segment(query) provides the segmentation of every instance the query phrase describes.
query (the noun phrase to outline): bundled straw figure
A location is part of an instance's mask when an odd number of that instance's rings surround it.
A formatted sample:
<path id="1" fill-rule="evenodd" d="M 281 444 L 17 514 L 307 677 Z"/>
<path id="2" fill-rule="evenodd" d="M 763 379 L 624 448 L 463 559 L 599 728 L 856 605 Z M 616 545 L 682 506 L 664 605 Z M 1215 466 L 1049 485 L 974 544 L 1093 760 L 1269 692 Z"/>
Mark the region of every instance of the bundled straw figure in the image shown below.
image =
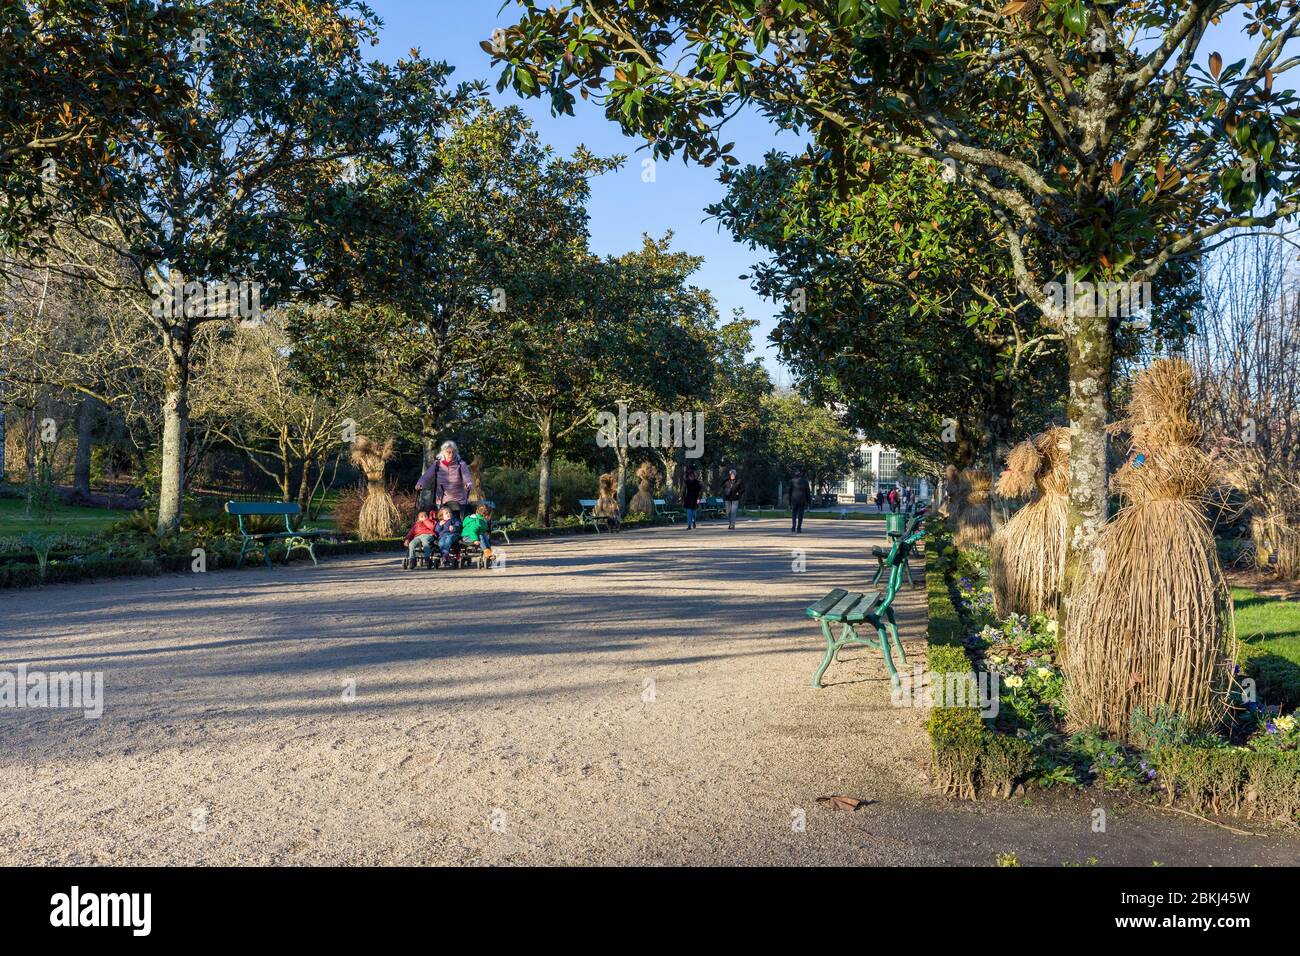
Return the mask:
<path id="1" fill-rule="evenodd" d="M 1217 466 L 1214 457 L 1199 446 L 1201 431 L 1190 419 L 1194 375 L 1183 360 L 1160 359 L 1136 377 L 1127 420 L 1111 427 L 1129 432 L 1132 448 L 1127 462 L 1112 478 L 1111 487 L 1124 497 L 1124 507 L 1099 535 L 1092 556 L 1084 560 L 1070 597 L 1062 662 L 1067 684 L 1067 709 L 1072 729 L 1101 726 L 1119 740 L 1128 740 L 1134 715 L 1139 709 L 1148 721 L 1158 714 L 1177 715 L 1189 731 L 1210 730 L 1226 715 L 1233 671 L 1234 649 L 1231 600 L 1205 513 Z"/>
<path id="2" fill-rule="evenodd" d="M 1067 550 L 1069 503 L 1069 430 L 1055 426 L 1015 446 L 1007 456 L 1007 468 L 999 477 L 996 488 L 999 496 L 1010 499 L 1030 497 L 1030 501 L 1016 513 L 994 534 L 990 543 L 991 581 L 998 616 L 1043 614 L 1056 617 Z"/>
<path id="3" fill-rule="evenodd" d="M 614 522 L 618 522 L 621 517 L 616 493 L 617 478 L 615 473 L 611 472 L 599 476 L 599 487 L 597 503 L 593 509 L 593 514 L 607 518 Z"/>
<path id="4" fill-rule="evenodd" d="M 984 547 L 988 545 L 992 530 L 989 504 L 992 481 L 988 471 L 968 467 L 960 471 L 950 464 L 946 474 L 947 499 L 945 507 L 949 523 L 954 531 L 953 543 L 959 548 Z"/>
<path id="5" fill-rule="evenodd" d="M 659 472 L 651 462 L 644 462 L 638 468 L 636 474 L 639 480 L 638 490 L 629 504 L 629 514 L 640 514 L 651 516 L 655 514 L 653 491 L 654 483 L 659 479 Z"/>
<path id="6" fill-rule="evenodd" d="M 361 540 L 378 540 L 402 536 L 404 527 L 402 517 L 384 482 L 386 463 L 394 456 L 394 441 L 390 439 L 381 444 L 359 435 L 353 444 L 351 460 L 365 475 L 367 482 L 367 493 L 360 510 L 358 520 L 358 532 Z"/>

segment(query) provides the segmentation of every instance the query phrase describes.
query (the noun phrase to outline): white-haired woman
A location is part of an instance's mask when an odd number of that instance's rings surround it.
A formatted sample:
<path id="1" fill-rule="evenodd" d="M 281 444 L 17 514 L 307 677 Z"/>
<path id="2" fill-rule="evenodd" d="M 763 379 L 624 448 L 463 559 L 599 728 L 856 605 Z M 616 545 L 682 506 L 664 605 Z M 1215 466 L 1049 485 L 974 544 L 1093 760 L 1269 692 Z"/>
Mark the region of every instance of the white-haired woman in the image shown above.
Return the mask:
<path id="1" fill-rule="evenodd" d="M 427 488 L 432 488 L 434 507 L 439 508 L 446 507 L 459 516 L 465 511 L 473 488 L 473 480 L 468 466 L 460 456 L 456 443 L 449 440 L 441 445 L 439 456 L 416 483 L 417 494 Z"/>

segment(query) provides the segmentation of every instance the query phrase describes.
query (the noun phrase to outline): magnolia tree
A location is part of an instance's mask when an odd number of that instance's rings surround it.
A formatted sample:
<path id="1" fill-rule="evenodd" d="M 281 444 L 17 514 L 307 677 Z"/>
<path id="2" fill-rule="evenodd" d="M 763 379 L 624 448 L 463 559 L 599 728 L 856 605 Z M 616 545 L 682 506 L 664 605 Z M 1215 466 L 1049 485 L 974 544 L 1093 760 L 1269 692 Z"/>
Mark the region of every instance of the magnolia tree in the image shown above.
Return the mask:
<path id="1" fill-rule="evenodd" d="M 414 59 L 395 67 L 363 60 L 360 50 L 376 33 L 368 7 L 343 0 L 311 4 L 297 0 L 217 0 L 200 8 L 193 31 L 174 45 L 177 67 L 189 90 L 182 105 L 169 118 L 192 132 L 188 149 L 166 137 L 162 126 L 118 145 L 101 171 L 108 200 L 100 213 L 114 228 L 81 231 L 111 244 L 112 253 L 131 266 L 129 285 L 122 290 L 147 318 L 166 357 L 158 533 L 175 530 L 180 523 L 194 343 L 201 325 L 222 321 L 259 322 L 261 308 L 299 293 L 319 294 L 321 284 L 303 270 L 311 235 L 303 223 L 329 224 L 344 245 L 354 225 L 336 196 L 346 161 L 388 149 L 385 134 L 412 112 L 436 123 L 442 115 L 445 66 Z M 48 255 L 58 269 L 84 272 L 87 263 L 62 246 Z M 83 220 L 70 214 L 64 227 L 78 231 Z"/>
<path id="2" fill-rule="evenodd" d="M 1295 175 L 1297 100 L 1283 78 L 1298 62 L 1287 46 L 1300 29 L 1300 7 L 1277 0 L 1135 0 L 1105 4 L 1082 0 L 1013 1 L 1004 7 L 961 0 L 729 0 L 637 5 L 614 0 L 542 7 L 524 1 L 522 18 L 489 45 L 507 83 L 524 96 L 547 96 L 556 112 L 571 112 L 578 96 L 595 99 L 625 131 L 645 136 L 655 155 L 735 164 L 723 127 L 746 104 L 813 139 L 810 155 L 853 189 L 870 154 L 884 152 L 947 170 L 955 185 L 988 209 L 999 231 L 1017 288 L 1063 337 L 1069 376 L 1071 571 L 1094 540 L 1107 516 L 1106 426 L 1116 337 L 1162 269 L 1183 269 L 1227 231 L 1271 226 L 1297 211 Z M 1224 21 L 1242 27 L 1252 50 L 1244 59 L 1225 65 L 1212 30 Z"/>

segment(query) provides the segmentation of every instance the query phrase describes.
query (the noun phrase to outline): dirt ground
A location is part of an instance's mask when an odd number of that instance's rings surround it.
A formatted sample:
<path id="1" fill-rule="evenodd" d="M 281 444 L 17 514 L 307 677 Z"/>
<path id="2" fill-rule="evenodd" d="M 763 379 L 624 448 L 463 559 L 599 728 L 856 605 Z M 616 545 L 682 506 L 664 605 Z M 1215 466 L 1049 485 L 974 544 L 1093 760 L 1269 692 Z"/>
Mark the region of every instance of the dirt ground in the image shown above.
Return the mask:
<path id="1" fill-rule="evenodd" d="M 865 522 L 813 520 L 797 538 L 781 520 L 748 520 L 731 533 L 722 524 L 521 543 L 506 548 L 506 566 L 496 571 L 402 572 L 398 556 L 375 556 L 277 568 L 88 583 L 0 594 L 0 669 L 103 671 L 106 705 L 101 719 L 50 709 L 0 709 L 0 864 L 976 864 L 1014 851 L 1022 864 L 1279 864 L 1300 862 L 1300 838 L 1274 830 L 1252 837 L 1122 804 L 1109 806 L 1106 833 L 1093 833 L 1090 797 L 954 805 L 929 790 L 923 708 L 893 706 L 879 652 L 858 648 L 830 668 L 822 691 L 808 685 L 821 653 L 817 631 L 803 609 L 835 585 L 865 586 L 880 528 Z M 900 595 L 900 628 L 912 663 L 924 662 L 923 589 Z M 816 799 L 836 793 L 871 801 L 856 812 L 832 811 Z"/>

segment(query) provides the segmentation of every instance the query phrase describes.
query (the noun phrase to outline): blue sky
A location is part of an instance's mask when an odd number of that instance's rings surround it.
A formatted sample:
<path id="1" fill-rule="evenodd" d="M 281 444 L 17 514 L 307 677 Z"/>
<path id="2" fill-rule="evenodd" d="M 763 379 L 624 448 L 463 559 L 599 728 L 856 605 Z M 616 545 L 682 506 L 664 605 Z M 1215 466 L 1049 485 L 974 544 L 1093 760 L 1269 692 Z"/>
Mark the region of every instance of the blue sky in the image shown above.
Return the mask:
<path id="1" fill-rule="evenodd" d="M 654 183 L 642 182 L 642 140 L 627 137 L 592 104 L 579 100 L 573 117 L 552 117 L 544 100 L 523 100 L 509 90 L 499 95 L 491 91 L 497 103 L 518 105 L 533 119 L 542 138 L 563 154 L 582 143 L 602 155 L 621 153 L 630 157 L 623 169 L 593 181 L 590 208 L 591 247 L 599 254 L 620 253 L 639 247 L 643 233 L 659 236 L 672 229 L 675 248 L 706 258 L 694 281 L 712 292 L 724 319 L 738 306 L 759 323 L 753 342 L 779 385 L 789 383 L 766 339 L 775 322 L 775 305 L 758 298 L 738 275 L 747 274 L 758 256 L 736 242 L 702 211 L 725 193 L 713 170 L 675 160 L 658 162 Z M 385 23 L 375 55 L 390 62 L 414 47 L 457 68 L 453 80 L 485 79 L 494 86 L 497 76 L 479 42 L 490 38 L 493 28 L 517 23 L 519 8 L 512 2 L 501 10 L 501 0 L 369 0 Z M 791 134 L 779 134 L 762 116 L 742 114 L 729 123 L 727 139 L 736 143 L 735 154 L 742 163 L 759 162 L 765 152 L 777 146 L 793 152 L 801 145 Z M 1220 50 L 1227 64 L 1248 55 L 1256 43 L 1245 38 L 1236 24 L 1223 23 L 1202 46 L 1202 65 L 1214 48 Z"/>
<path id="2" fill-rule="evenodd" d="M 520 106 L 535 122 L 542 139 L 564 154 L 581 143 L 601 154 L 625 154 L 629 158 L 623 169 L 593 181 L 590 208 L 591 247 L 599 254 L 619 253 L 640 247 L 643 232 L 658 236 L 672 229 L 675 248 L 706 258 L 694 281 L 715 295 L 721 317 L 730 318 L 732 308 L 740 307 L 760 323 L 754 334 L 756 353 L 763 355 L 774 379 L 783 384 L 788 380 L 765 341 L 774 324 L 774 306 L 756 296 L 738 275 L 747 274 L 756 257 L 702 212 L 725 194 L 713 170 L 675 160 L 658 162 L 653 183 L 642 182 L 642 161 L 649 153 L 636 152 L 643 140 L 624 137 L 617 125 L 605 119 L 601 110 L 579 100 L 573 117 L 553 117 L 544 101 L 520 99 L 510 89 L 499 95 L 492 91 L 495 102 Z M 497 16 L 502 0 L 369 0 L 384 22 L 381 44 L 373 50 L 379 58 L 391 61 L 416 46 L 426 55 L 455 65 L 454 80 L 486 79 L 494 85 L 497 77 L 479 43 L 489 38 L 494 27 L 517 23 L 519 9 L 512 3 Z M 729 126 L 728 140 L 736 142 L 735 154 L 742 163 L 760 161 L 764 153 L 778 145 L 777 132 L 759 116 L 738 116 Z M 798 148 L 798 140 L 786 133 L 780 144 L 791 151 Z"/>

